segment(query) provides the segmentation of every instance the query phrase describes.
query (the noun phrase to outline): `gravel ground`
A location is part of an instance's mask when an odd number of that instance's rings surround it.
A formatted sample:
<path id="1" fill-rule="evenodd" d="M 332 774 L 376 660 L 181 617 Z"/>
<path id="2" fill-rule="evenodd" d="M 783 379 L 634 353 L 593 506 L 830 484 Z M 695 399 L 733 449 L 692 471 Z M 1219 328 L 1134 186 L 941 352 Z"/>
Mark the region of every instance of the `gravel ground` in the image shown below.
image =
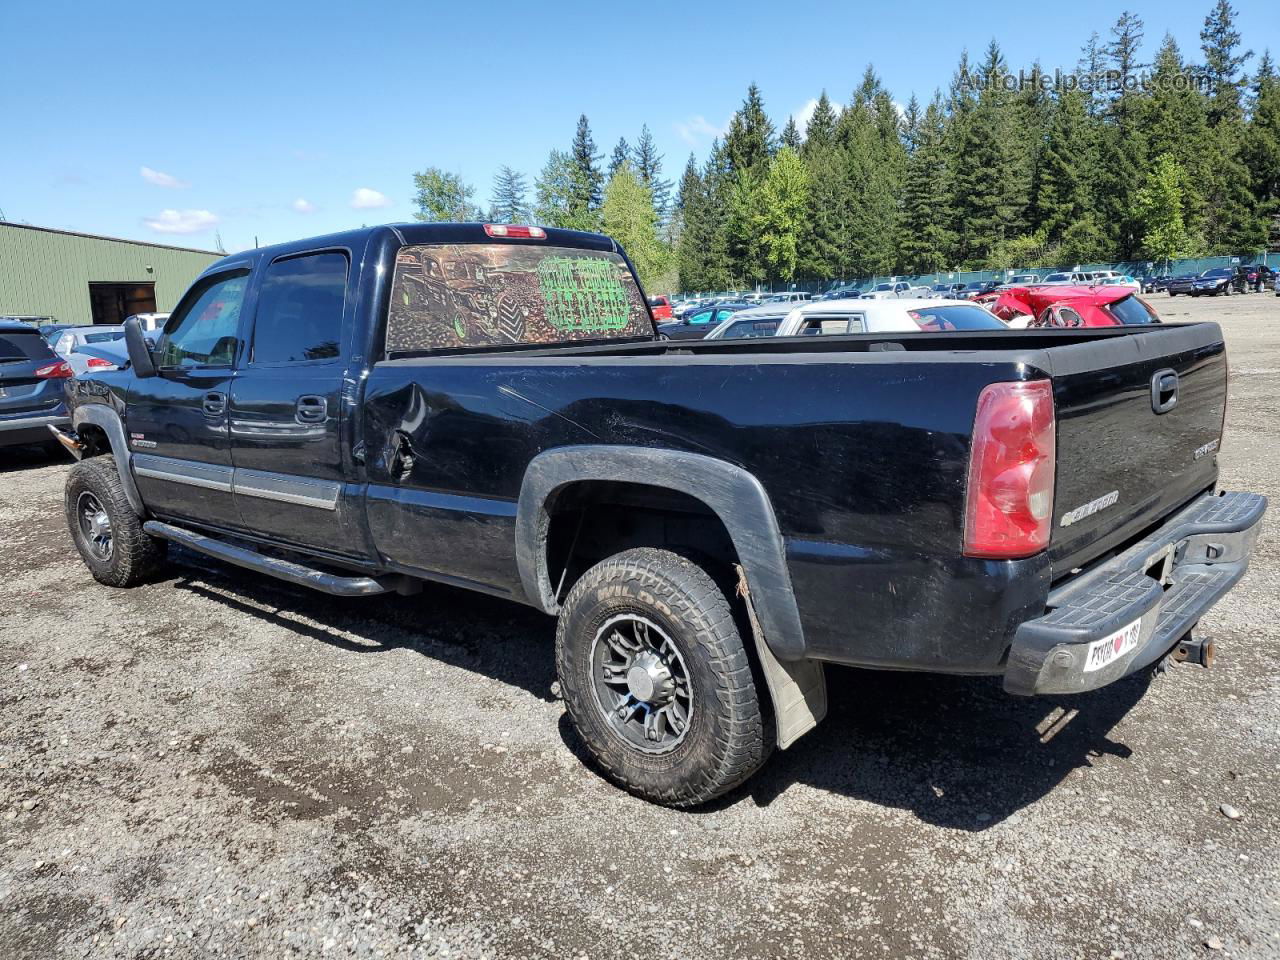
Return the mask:
<path id="1" fill-rule="evenodd" d="M 994 681 L 830 670 L 832 716 L 718 806 L 688 814 L 650 806 L 612 788 L 589 769 L 552 688 L 553 621 L 522 607 L 436 586 L 417 597 L 338 601 L 181 556 L 166 578 L 127 592 L 96 585 L 71 548 L 60 510 L 66 463 L 6 449 L 0 470 L 0 950 L 4 957 L 408 956 L 1058 958 L 1280 957 L 1280 665 L 1275 587 L 1280 558 L 1274 507 L 1250 575 L 1202 624 L 1220 643 L 1215 668 L 1178 667 L 1152 682 L 1128 681 L 1067 701 L 1009 699 Z M 1233 371 L 1221 483 L 1280 499 L 1280 430 L 1273 410 L 1280 387 L 1280 298 L 1170 299 L 1154 298 L 1168 319 L 1218 317 L 1227 331 Z"/>

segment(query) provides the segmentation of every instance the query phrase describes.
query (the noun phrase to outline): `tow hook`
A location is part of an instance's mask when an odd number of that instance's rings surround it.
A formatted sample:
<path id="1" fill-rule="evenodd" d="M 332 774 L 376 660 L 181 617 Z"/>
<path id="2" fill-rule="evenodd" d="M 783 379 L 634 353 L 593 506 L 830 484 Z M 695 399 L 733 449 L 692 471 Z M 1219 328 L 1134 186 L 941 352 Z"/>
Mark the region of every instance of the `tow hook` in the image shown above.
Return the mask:
<path id="1" fill-rule="evenodd" d="M 1216 654 L 1215 642 L 1210 638 L 1197 639 L 1188 634 L 1174 649 L 1172 657 L 1176 662 L 1194 664 L 1207 668 L 1213 665 Z"/>

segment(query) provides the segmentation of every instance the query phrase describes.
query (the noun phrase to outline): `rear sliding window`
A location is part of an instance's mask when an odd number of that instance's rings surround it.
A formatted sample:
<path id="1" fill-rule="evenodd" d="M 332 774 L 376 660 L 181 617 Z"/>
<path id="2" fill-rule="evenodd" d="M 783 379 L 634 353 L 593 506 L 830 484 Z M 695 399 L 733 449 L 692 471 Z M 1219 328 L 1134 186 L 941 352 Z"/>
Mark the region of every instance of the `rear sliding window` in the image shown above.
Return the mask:
<path id="1" fill-rule="evenodd" d="M 1159 322 L 1154 313 L 1136 296 L 1131 295 L 1108 305 L 1107 309 L 1121 324 L 1128 325 L 1150 324 Z"/>
<path id="2" fill-rule="evenodd" d="M 397 255 L 387 327 L 386 352 L 392 354 L 518 344 L 550 344 L 590 340 L 653 337 L 652 324 L 638 287 L 623 258 L 613 253 L 569 248 L 506 244 L 432 244 L 404 246 Z"/>
<path id="3" fill-rule="evenodd" d="M 0 332 L 0 363 L 49 359 L 55 355 L 36 329 L 29 333 L 21 331 Z"/>

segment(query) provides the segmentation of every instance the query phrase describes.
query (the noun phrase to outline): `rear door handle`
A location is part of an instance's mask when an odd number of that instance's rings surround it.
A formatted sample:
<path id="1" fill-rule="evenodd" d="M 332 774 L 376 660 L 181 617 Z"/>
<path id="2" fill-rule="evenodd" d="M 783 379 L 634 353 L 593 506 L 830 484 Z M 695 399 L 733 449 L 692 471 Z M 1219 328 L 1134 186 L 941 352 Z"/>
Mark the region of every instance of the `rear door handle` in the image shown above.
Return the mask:
<path id="1" fill-rule="evenodd" d="M 227 398 L 225 394 L 220 392 L 211 392 L 205 394 L 202 401 L 202 409 L 206 417 L 220 417 L 225 413 Z"/>
<path id="2" fill-rule="evenodd" d="M 296 418 L 299 423 L 308 424 L 317 424 L 326 422 L 328 418 L 326 397 L 315 395 L 304 395 L 296 401 Z"/>

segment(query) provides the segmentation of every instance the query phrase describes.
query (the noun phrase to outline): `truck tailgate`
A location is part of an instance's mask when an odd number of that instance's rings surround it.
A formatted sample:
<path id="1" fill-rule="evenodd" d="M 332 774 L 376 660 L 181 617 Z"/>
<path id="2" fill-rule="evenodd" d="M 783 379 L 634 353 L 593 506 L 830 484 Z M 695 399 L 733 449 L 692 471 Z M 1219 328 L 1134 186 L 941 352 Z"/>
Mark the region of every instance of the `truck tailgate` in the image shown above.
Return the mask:
<path id="1" fill-rule="evenodd" d="M 1215 483 L 1217 475 L 1217 448 L 1225 414 L 1227 362 L 1221 330 L 1215 323 L 1154 326 L 1133 335 L 1049 348 L 1049 354 L 1057 414 L 1057 469 L 1050 554 L 1055 579 L 1083 566 L 1142 532 Z"/>

